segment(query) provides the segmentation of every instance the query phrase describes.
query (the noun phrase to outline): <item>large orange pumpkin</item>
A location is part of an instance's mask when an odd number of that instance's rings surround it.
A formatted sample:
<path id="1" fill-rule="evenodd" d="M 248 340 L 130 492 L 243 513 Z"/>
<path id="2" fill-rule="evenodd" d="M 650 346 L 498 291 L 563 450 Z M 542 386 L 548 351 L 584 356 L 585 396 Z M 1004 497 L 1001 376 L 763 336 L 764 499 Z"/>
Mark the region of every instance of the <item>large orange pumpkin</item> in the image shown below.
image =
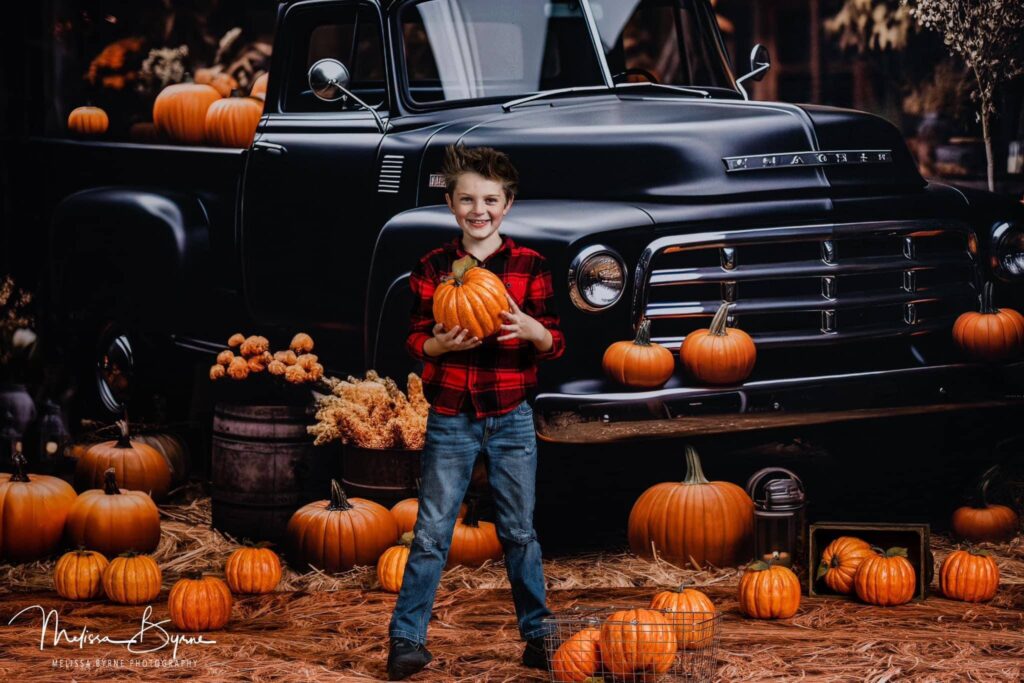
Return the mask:
<path id="1" fill-rule="evenodd" d="M 729 308 L 734 304 L 727 302 L 720 306 L 708 329 L 696 330 L 687 335 L 679 351 L 681 361 L 688 373 L 697 380 L 706 384 L 719 385 L 730 385 L 740 383 L 750 375 L 756 360 L 756 347 L 750 336 L 741 329 L 726 327 Z"/>
<path id="2" fill-rule="evenodd" d="M 504 285 L 498 277 L 486 269 L 479 266 L 473 257 L 467 255 L 453 263 L 453 272 L 436 287 L 433 297 L 433 314 L 436 321 L 442 323 L 447 331 L 459 326 L 468 331 L 467 338 L 474 336 L 481 340 L 497 332 L 502 323 L 499 312 L 510 310 Z"/>
<path id="3" fill-rule="evenodd" d="M 959 507 L 953 512 L 952 527 L 955 535 L 965 540 L 973 542 L 1003 542 L 1014 538 L 1020 526 L 1019 516 L 1013 509 L 1005 505 L 989 503 L 987 498 L 989 486 L 993 477 L 998 470 L 998 466 L 992 466 L 981 476 L 976 496 L 970 505 Z"/>
<path id="4" fill-rule="evenodd" d="M 503 557 L 503 548 L 493 523 L 479 520 L 478 505 L 476 498 L 470 498 L 465 516 L 457 520 L 454 529 L 446 566 L 450 568 L 459 565 L 478 567 L 488 560 L 497 561 Z"/>
<path id="5" fill-rule="evenodd" d="M 916 572 L 907 558 L 907 552 L 905 548 L 894 547 L 884 552 L 876 547 L 872 556 L 863 560 L 855 575 L 854 586 L 858 598 L 867 603 L 880 606 L 891 606 L 903 604 L 911 600 L 914 596 L 916 584 Z"/>
<path id="6" fill-rule="evenodd" d="M 74 489 L 64 481 L 56 477 L 44 475 L 28 475 L 27 470 L 27 461 L 21 453 L 16 451 L 14 458 L 15 470 L 13 474 L 0 473 L 0 557 L 16 562 L 24 562 L 39 559 L 53 553 L 59 548 L 66 519 L 76 500 Z"/>
<path id="7" fill-rule="evenodd" d="M 643 493 L 632 507 L 628 523 L 628 534 L 630 546 L 634 553 L 643 557 L 652 557 L 655 551 L 666 560 L 681 565 L 695 563 L 699 566 L 710 564 L 720 567 L 734 566 L 750 558 L 753 527 L 753 502 L 744 489 L 730 482 L 719 481 L 709 482 L 705 476 L 697 453 L 689 444 L 686 448 L 686 478 L 681 482 L 666 482 L 655 485 Z"/>
<path id="8" fill-rule="evenodd" d="M 69 131 L 82 135 L 100 135 L 107 131 L 109 124 L 109 118 L 105 111 L 99 107 L 89 106 L 76 107 L 70 114 L 67 123 Z"/>
<path id="9" fill-rule="evenodd" d="M 748 566 L 740 581 L 738 600 L 740 610 L 749 617 L 764 619 L 789 618 L 795 614 L 800 604 L 800 587 L 799 580 L 793 571 L 783 565 L 771 565 L 761 561 Z"/>
<path id="10" fill-rule="evenodd" d="M 675 632 L 669 620 L 659 612 L 648 609 L 632 609 L 618 611 L 609 616 L 601 625 L 599 647 L 604 668 L 615 676 L 622 677 L 634 676 L 628 680 L 656 680 L 658 675 L 669 671 L 675 660 L 677 646 Z"/>
<path id="11" fill-rule="evenodd" d="M 226 97 L 214 102 L 207 111 L 205 122 L 205 136 L 208 144 L 226 147 L 247 148 L 251 145 L 263 111 L 263 104 L 261 100 L 250 97 Z"/>
<path id="12" fill-rule="evenodd" d="M 77 462 L 75 476 L 76 487 L 82 490 L 104 486 L 106 469 L 113 468 L 120 485 L 129 490 L 149 492 L 155 501 L 163 500 L 170 488 L 171 474 L 167 460 L 155 449 L 140 442 L 129 440 L 127 421 L 122 420 L 117 423 L 121 430 L 121 436 L 118 440 L 94 444 Z"/>
<path id="13" fill-rule="evenodd" d="M 392 545 L 398 537 L 397 524 L 388 509 L 372 501 L 360 498 L 348 498 L 336 480 L 331 481 L 331 500 L 322 500 L 305 505 L 293 514 L 287 528 L 287 537 L 290 554 L 300 572 L 310 565 L 328 572 L 346 571 L 357 565 L 374 565 L 385 550 Z"/>
<path id="14" fill-rule="evenodd" d="M 131 553 L 127 553 L 114 558 L 104 570 L 102 577 L 104 592 L 111 601 L 119 604 L 138 605 L 150 602 L 159 596 L 162 584 L 162 574 L 156 562 L 150 556 Z"/>
<path id="15" fill-rule="evenodd" d="M 233 598 L 228 585 L 218 578 L 195 572 L 188 577 L 180 579 L 171 589 L 168 598 L 168 607 L 172 623 L 180 630 L 192 632 L 222 629 L 229 622 Z"/>
<path id="16" fill-rule="evenodd" d="M 73 547 L 80 546 L 99 551 L 109 558 L 128 551 L 149 552 L 157 548 L 160 538 L 160 521 L 159 512 L 149 495 L 143 492 L 120 489 L 117 484 L 115 472 L 113 468 L 107 470 L 103 489 L 93 489 L 80 494 L 68 512 L 64 533 Z"/>
<path id="17" fill-rule="evenodd" d="M 827 545 L 823 552 L 820 564 L 817 571 L 816 579 L 823 579 L 830 589 L 841 594 L 850 594 L 853 589 L 853 579 L 857 569 L 864 559 L 873 555 L 870 544 L 858 538 L 844 536 L 840 536 Z"/>
<path id="18" fill-rule="evenodd" d="M 581 683 L 595 675 L 601 664 L 599 646 L 601 631 L 596 628 L 584 628 L 565 640 L 558 648 L 551 659 L 551 672 L 556 683 Z"/>
<path id="19" fill-rule="evenodd" d="M 993 598 L 997 590 L 999 582 L 999 571 L 996 562 L 988 551 L 971 549 L 954 551 L 943 561 L 940 571 L 940 589 L 947 598 L 971 602 L 987 601 Z"/>
<path id="20" fill-rule="evenodd" d="M 641 388 L 653 388 L 662 386 L 671 376 L 675 368 L 675 361 L 671 352 L 663 346 L 650 342 L 650 321 L 645 319 L 641 322 L 634 340 L 614 342 L 606 349 L 602 361 L 602 366 L 606 375 L 615 381 L 626 386 Z"/>
<path id="21" fill-rule="evenodd" d="M 666 615 L 675 627 L 677 643 L 681 648 L 698 648 L 707 645 L 714 635 L 715 624 L 714 620 L 716 609 L 711 600 L 702 592 L 696 589 L 688 587 L 684 584 L 675 589 L 660 592 L 652 598 L 650 608 L 661 612 Z"/>
<path id="22" fill-rule="evenodd" d="M 414 537 L 413 531 L 403 533 L 398 545 L 391 547 L 382 554 L 377 563 L 377 574 L 379 582 L 384 590 L 393 593 L 400 593 L 412 541 Z"/>
<path id="23" fill-rule="evenodd" d="M 282 569 L 279 557 L 273 550 L 262 546 L 247 546 L 235 550 L 229 557 L 225 566 L 225 578 L 230 588 L 234 593 L 251 594 L 262 594 L 274 591 L 282 577 Z"/>
<path id="24" fill-rule="evenodd" d="M 106 557 L 100 553 L 83 549 L 79 549 L 65 554 L 58 560 L 54 570 L 54 583 L 56 592 L 62 597 L 71 600 L 89 600 L 97 598 L 103 594 L 102 577 L 103 572 L 109 563 Z"/>
<path id="25" fill-rule="evenodd" d="M 1019 355 L 1024 346 L 1024 316 L 1010 308 L 996 308 L 993 304 L 993 284 L 986 281 L 982 292 L 980 312 L 967 312 L 960 315 L 954 323 L 952 334 L 955 342 L 970 358 L 981 361 L 994 362 L 1012 359 Z"/>
<path id="26" fill-rule="evenodd" d="M 209 84 L 180 83 L 170 85 L 163 89 L 154 101 L 153 110 L 153 122 L 160 134 L 170 140 L 187 144 L 200 144 L 204 141 L 206 116 L 209 107 L 221 98 L 221 94 Z"/>
<path id="27" fill-rule="evenodd" d="M 418 514 L 418 498 L 409 498 L 399 501 L 390 509 L 396 521 L 400 535 L 414 530 L 415 525 Z M 464 502 L 460 507 L 457 517 L 461 518 L 465 516 L 467 507 Z"/>

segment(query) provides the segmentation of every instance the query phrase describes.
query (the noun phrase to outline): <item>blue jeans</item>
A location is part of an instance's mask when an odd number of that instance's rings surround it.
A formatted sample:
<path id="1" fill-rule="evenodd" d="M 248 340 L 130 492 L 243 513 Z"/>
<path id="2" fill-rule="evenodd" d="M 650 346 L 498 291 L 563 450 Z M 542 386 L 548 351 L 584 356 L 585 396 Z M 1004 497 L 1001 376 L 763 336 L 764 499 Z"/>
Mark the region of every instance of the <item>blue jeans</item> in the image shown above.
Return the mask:
<path id="1" fill-rule="evenodd" d="M 475 460 L 480 452 L 486 454 L 488 478 L 495 504 L 497 533 L 502 544 L 520 633 L 525 640 L 544 636 L 551 629 L 541 621 L 550 615 L 545 602 L 545 589 L 540 546 L 533 527 L 537 454 L 533 413 L 528 403 L 524 402 L 510 412 L 500 416 L 477 419 L 465 413 L 454 416 L 441 415 L 431 410 L 428 417 L 425 448 L 422 452 L 418 515 L 414 530 L 415 536 L 405 570 L 402 585 L 389 627 L 389 635 L 425 644 L 428 624 L 442 570 L 445 566 L 458 512 L 469 485 Z"/>

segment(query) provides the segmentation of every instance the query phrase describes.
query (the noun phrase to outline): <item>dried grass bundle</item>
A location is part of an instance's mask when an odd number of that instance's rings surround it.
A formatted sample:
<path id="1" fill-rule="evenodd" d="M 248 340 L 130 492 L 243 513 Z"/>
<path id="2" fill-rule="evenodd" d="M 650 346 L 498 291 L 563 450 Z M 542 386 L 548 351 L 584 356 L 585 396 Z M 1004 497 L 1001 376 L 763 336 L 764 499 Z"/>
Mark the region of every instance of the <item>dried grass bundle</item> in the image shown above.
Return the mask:
<path id="1" fill-rule="evenodd" d="M 380 377 L 374 370 L 369 370 L 363 380 L 350 376 L 345 381 L 327 377 L 324 381 L 330 388 L 331 394 L 317 398 L 317 424 L 308 427 L 309 433 L 316 437 L 315 444 L 320 445 L 339 438 L 343 443 L 371 449 L 420 449 L 424 446 L 429 405 L 423 395 L 421 379 L 414 373 L 410 373 L 407 380 L 407 394 L 402 392 L 393 379 Z"/>

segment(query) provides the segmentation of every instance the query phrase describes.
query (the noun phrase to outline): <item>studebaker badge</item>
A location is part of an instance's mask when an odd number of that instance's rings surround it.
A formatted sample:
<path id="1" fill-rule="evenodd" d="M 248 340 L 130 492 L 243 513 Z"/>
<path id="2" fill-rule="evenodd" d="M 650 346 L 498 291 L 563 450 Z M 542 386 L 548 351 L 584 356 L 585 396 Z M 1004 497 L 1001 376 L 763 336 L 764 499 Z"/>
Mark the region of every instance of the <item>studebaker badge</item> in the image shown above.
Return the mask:
<path id="1" fill-rule="evenodd" d="M 746 171 L 788 168 L 799 166 L 813 167 L 882 164 L 891 164 L 893 159 L 891 150 L 844 150 L 842 151 L 813 151 L 726 157 L 722 158 L 728 173 Z"/>

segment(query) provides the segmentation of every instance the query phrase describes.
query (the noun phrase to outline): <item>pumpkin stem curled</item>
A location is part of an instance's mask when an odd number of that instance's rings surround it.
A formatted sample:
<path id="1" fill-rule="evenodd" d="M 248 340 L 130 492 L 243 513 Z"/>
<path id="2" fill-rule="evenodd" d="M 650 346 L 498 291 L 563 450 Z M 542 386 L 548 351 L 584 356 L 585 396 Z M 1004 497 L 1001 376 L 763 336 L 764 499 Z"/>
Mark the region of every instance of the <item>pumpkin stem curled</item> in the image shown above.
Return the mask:
<path id="1" fill-rule="evenodd" d="M 981 295 L 980 296 L 981 301 L 980 312 L 983 314 L 994 314 L 999 312 L 998 308 L 994 306 L 993 302 L 994 296 L 994 284 L 990 281 L 986 281 L 983 286 Z"/>
<path id="2" fill-rule="evenodd" d="M 10 477 L 10 481 L 19 482 L 29 482 L 30 480 L 27 470 L 27 460 L 20 450 L 16 450 L 13 459 L 15 467 L 15 471 Z"/>
<path id="3" fill-rule="evenodd" d="M 123 449 L 132 447 L 129 438 L 129 425 L 126 418 L 117 421 L 117 425 L 120 431 L 120 436 L 115 446 L 117 448 Z"/>
<path id="4" fill-rule="evenodd" d="M 716 336 L 727 336 L 727 327 L 726 327 L 729 309 L 735 305 L 731 302 L 723 302 L 713 318 L 709 327 L 709 334 Z"/>
<path id="5" fill-rule="evenodd" d="M 347 511 L 354 508 L 348 500 L 346 495 L 339 483 L 335 479 L 331 479 L 331 499 L 327 510 L 336 511 Z"/>
<path id="6" fill-rule="evenodd" d="M 651 346 L 650 333 L 650 320 L 645 318 L 641 321 L 633 343 L 638 346 Z"/>
<path id="7" fill-rule="evenodd" d="M 120 493 L 116 479 L 116 473 L 115 469 L 111 467 L 104 471 L 104 491 L 106 495 L 119 495 Z"/>
<path id="8" fill-rule="evenodd" d="M 686 466 L 687 466 L 686 477 L 682 483 L 685 484 L 706 484 L 710 483 L 703 472 L 700 460 L 696 450 L 688 444 L 685 448 Z"/>

